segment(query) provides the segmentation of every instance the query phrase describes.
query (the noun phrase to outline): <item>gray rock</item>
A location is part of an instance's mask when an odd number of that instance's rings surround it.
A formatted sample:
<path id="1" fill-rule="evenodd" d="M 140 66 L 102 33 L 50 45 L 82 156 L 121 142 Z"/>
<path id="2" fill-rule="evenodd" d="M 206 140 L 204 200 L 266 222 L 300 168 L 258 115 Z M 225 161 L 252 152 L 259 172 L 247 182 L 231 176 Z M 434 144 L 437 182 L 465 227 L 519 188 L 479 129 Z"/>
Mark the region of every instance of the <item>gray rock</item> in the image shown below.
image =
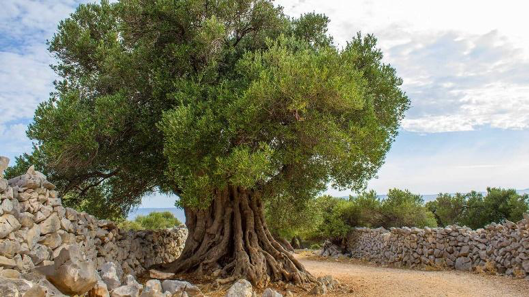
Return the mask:
<path id="1" fill-rule="evenodd" d="M 55 258 L 54 265 L 43 267 L 39 267 L 39 271 L 44 274 L 49 281 L 63 293 L 73 295 L 75 294 L 80 295 L 84 294 L 94 287 L 98 280 L 95 266 L 92 261 L 86 260 L 82 257 L 81 251 L 77 245 L 71 245 L 70 247 L 62 249 L 58 257 Z"/>
<path id="2" fill-rule="evenodd" d="M 34 225 L 34 215 L 30 213 L 24 212 L 25 213 L 21 213 L 18 218 L 19 221 L 23 227 L 32 228 Z"/>
<path id="3" fill-rule="evenodd" d="M 0 240 L 0 256 L 4 256 L 8 258 L 12 258 L 16 255 L 15 254 L 19 253 L 21 248 L 19 243 L 17 242 L 19 241 L 5 240 Z"/>
<path id="4" fill-rule="evenodd" d="M 231 286 L 226 295 L 226 297 L 252 297 L 253 293 L 253 288 L 250 282 L 244 279 L 240 279 Z"/>
<path id="5" fill-rule="evenodd" d="M 168 292 L 172 294 L 185 292 L 186 293 L 190 296 L 203 296 L 203 295 L 199 288 L 186 281 L 174 280 L 164 280 L 162 283 L 162 288 L 164 293 Z"/>
<path id="6" fill-rule="evenodd" d="M 110 297 L 110 294 L 108 290 L 107 286 L 102 280 L 98 280 L 98 281 L 94 287 L 88 292 L 88 297 Z"/>
<path id="7" fill-rule="evenodd" d="M 16 267 L 16 261 L 13 259 L 8 258 L 3 256 L 0 256 L 0 267 L 8 268 L 12 268 Z"/>
<path id="8" fill-rule="evenodd" d="M 456 259 L 455 265 L 455 269 L 458 270 L 467 271 L 471 271 L 472 267 L 472 263 L 469 257 L 460 257 Z"/>
<path id="9" fill-rule="evenodd" d="M 44 222 L 40 223 L 41 231 L 42 234 L 47 234 L 57 232 L 60 228 L 60 221 L 56 213 L 52 213 Z"/>
<path id="10" fill-rule="evenodd" d="M 139 295 L 139 290 L 135 286 L 131 286 L 125 285 L 126 286 L 121 286 L 111 291 L 110 296 L 113 297 L 138 297 Z"/>
<path id="11" fill-rule="evenodd" d="M 106 263 L 101 267 L 100 272 L 101 278 L 108 288 L 110 292 L 111 291 L 121 286 L 121 276 L 122 274 L 121 267 L 117 266 L 114 262 L 109 262 L 107 263 Z"/>
<path id="12" fill-rule="evenodd" d="M 52 249 L 54 249 L 58 247 L 62 244 L 62 239 L 60 235 L 56 232 L 55 233 L 51 233 L 44 236 L 40 242 L 42 244 Z"/>
<path id="13" fill-rule="evenodd" d="M 162 292 L 163 292 L 162 284 L 161 284 L 160 280 L 154 279 L 153 279 L 146 282 L 145 286 L 146 290 L 148 288 L 155 291 Z"/>
<path id="14" fill-rule="evenodd" d="M 263 292 L 262 297 L 283 297 L 283 295 L 277 292 L 276 291 L 269 288 L 268 288 Z"/>
<path id="15" fill-rule="evenodd" d="M 5 214 L 0 217 L 0 239 L 7 237 L 10 233 L 17 231 L 21 226 L 19 222 L 13 215 L 9 214 Z"/>

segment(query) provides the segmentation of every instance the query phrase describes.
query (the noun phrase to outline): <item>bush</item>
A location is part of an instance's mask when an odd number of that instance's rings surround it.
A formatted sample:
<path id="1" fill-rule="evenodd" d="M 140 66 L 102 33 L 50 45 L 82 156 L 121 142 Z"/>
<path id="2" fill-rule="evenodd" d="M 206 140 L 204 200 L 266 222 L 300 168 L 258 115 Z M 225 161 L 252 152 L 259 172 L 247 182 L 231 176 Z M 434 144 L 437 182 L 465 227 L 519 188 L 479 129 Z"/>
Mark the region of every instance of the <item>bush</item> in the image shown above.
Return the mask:
<path id="1" fill-rule="evenodd" d="M 395 227 L 402 227 L 406 226 L 411 227 L 417 227 L 421 228 L 426 227 L 436 227 L 437 225 L 434 214 L 424 206 L 424 201 L 420 195 L 412 194 L 407 190 L 391 189 L 386 199 L 382 200 L 381 211 L 381 220 L 379 225 L 386 228 Z"/>
<path id="2" fill-rule="evenodd" d="M 165 211 L 167 212 L 153 212 L 145 216 L 141 216 L 136 217 L 134 221 L 125 221 L 119 224 L 120 228 L 131 230 L 153 230 L 171 228 L 180 225 L 181 223 L 171 212 Z"/>
<path id="3" fill-rule="evenodd" d="M 521 195 L 513 189 L 487 188 L 486 195 L 481 194 L 474 191 L 466 194 L 455 194 L 454 196 L 447 194 L 440 194 L 435 201 L 430 202 L 426 205 L 434 214 L 439 225 L 444 226 L 452 224 L 464 225 L 474 229 L 481 228 L 493 222 L 501 222 L 506 220 L 517 221 L 523 218 L 523 213 L 528 211 L 529 196 L 527 194 Z"/>

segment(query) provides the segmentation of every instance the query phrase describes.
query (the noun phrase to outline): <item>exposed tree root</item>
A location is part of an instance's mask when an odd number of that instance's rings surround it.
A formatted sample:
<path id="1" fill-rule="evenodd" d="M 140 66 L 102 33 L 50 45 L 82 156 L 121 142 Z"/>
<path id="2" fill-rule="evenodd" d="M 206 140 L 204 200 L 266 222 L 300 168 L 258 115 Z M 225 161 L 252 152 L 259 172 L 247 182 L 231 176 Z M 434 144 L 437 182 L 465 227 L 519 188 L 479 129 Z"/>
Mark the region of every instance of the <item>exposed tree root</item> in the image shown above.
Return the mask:
<path id="1" fill-rule="evenodd" d="M 260 194 L 257 192 L 234 187 L 230 187 L 222 191 L 218 191 L 212 204 L 208 209 L 195 211 L 190 209 L 185 209 L 186 217 L 186 222 L 189 232 L 184 249 L 180 258 L 173 262 L 164 266 L 165 270 L 177 273 L 192 273 L 204 277 L 211 276 L 219 279 L 218 284 L 231 282 L 240 278 L 245 278 L 256 286 L 263 287 L 270 282 L 286 282 L 298 285 L 309 283 L 313 283 L 317 280 L 280 244 L 273 237 L 266 226 Z"/>

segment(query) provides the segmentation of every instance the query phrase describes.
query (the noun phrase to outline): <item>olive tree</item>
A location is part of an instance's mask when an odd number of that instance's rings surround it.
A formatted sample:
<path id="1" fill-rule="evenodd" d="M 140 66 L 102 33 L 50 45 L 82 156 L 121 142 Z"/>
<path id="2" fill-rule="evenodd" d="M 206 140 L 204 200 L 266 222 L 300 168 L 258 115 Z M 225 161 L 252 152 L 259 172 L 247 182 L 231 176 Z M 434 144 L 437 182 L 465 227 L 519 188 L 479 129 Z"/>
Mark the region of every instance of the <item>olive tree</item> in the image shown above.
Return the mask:
<path id="1" fill-rule="evenodd" d="M 110 201 L 125 205 L 136 203 L 145 194 L 156 190 L 179 195 L 179 204 L 185 211 L 189 234 L 181 258 L 164 267 L 175 272 L 220 275 L 225 283 L 242 277 L 259 286 L 271 281 L 285 281 L 299 284 L 315 280 L 299 262 L 276 242 L 266 224 L 262 205 L 271 198 L 276 203 L 303 203 L 330 185 L 339 188 L 361 189 L 375 175 L 394 139 L 409 100 L 400 88 L 402 82 L 391 66 L 384 64 L 374 36 L 359 34 L 343 47 L 337 47 L 327 33 L 328 17 L 314 13 L 291 18 L 269 0 L 123 0 L 118 2 L 82 5 L 67 19 L 61 22 L 57 33 L 49 43 L 50 52 L 58 59 L 54 67 L 60 78 L 50 99 L 39 106 L 27 135 L 36 141 L 35 151 L 45 158 L 48 169 L 72 191 L 84 198 L 89 189 L 96 188 Z"/>

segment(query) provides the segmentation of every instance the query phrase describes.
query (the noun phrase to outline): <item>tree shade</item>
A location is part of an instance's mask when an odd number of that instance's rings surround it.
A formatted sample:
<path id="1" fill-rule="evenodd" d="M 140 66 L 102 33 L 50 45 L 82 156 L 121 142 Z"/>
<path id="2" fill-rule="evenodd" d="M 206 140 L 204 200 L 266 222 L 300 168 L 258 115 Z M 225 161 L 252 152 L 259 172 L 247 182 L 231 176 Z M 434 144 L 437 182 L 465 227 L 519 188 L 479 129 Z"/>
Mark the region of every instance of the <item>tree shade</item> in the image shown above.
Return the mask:
<path id="1" fill-rule="evenodd" d="M 221 275 L 226 282 L 243 277 L 260 286 L 270 281 L 309 282 L 314 278 L 276 242 L 265 225 L 262 201 L 271 201 L 280 205 L 306 202 L 330 185 L 340 188 L 362 189 L 381 167 L 410 101 L 400 88 L 402 82 L 391 66 L 384 64 L 374 36 L 359 34 L 343 47 L 336 46 L 327 32 L 328 17 L 313 13 L 296 18 L 288 17 L 270 1 L 250 0 L 159 0 L 124 0 L 120 2 L 82 5 L 67 19 L 61 22 L 48 48 L 58 61 L 53 67 L 60 77 L 51 98 L 39 106 L 27 135 L 36 141 L 34 155 L 19 159 L 37 158 L 50 176 L 70 198 L 73 204 L 99 197 L 102 204 L 118 205 L 124 213 L 145 194 L 156 190 L 180 195 L 179 205 L 185 209 L 189 237 L 180 259 L 165 268 L 178 272 Z"/>

